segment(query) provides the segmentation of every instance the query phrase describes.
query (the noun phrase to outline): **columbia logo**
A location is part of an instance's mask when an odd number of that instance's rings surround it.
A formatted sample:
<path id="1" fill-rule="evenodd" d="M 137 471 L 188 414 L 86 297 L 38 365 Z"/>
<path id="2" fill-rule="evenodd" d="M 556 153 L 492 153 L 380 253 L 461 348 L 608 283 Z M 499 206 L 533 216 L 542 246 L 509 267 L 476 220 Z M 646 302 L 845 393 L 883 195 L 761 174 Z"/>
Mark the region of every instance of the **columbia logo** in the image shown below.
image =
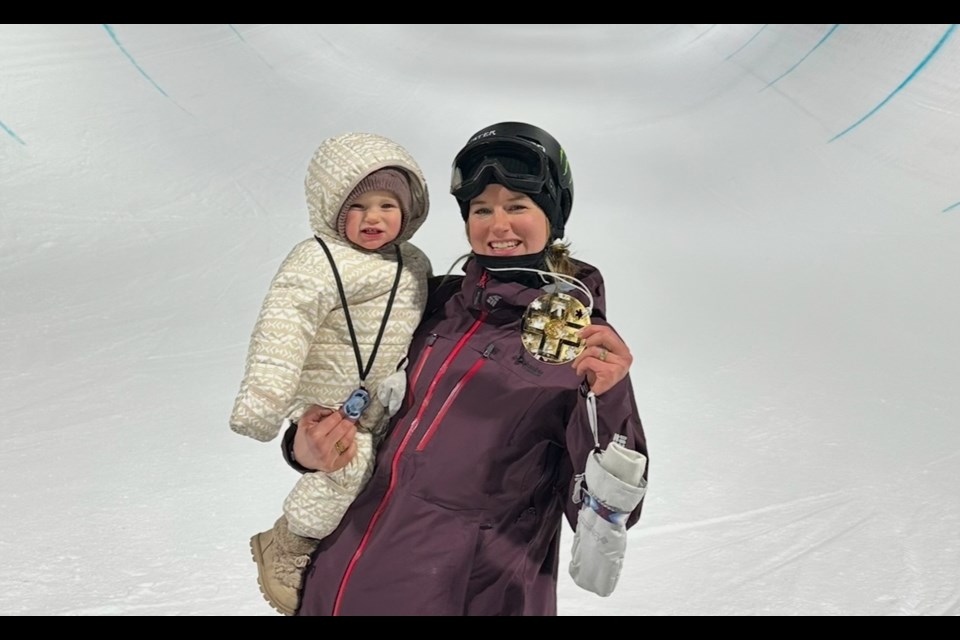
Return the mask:
<path id="1" fill-rule="evenodd" d="M 493 308 L 502 300 L 502 296 L 495 294 L 491 294 L 486 299 L 487 305 L 492 308 Z"/>

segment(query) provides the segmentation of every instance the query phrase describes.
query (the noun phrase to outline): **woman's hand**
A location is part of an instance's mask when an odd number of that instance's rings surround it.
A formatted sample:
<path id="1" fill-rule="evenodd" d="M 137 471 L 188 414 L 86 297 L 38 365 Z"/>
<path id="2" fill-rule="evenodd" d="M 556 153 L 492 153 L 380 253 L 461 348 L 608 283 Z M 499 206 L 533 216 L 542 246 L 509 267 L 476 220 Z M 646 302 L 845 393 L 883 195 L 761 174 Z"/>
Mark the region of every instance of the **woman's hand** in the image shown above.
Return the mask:
<path id="1" fill-rule="evenodd" d="M 355 422 L 344 417 L 341 412 L 316 405 L 311 405 L 300 419 L 294 440 L 293 451 L 297 462 L 304 467 L 328 473 L 339 470 L 347 465 L 358 452 L 355 441 L 356 427 Z"/>
<path id="2" fill-rule="evenodd" d="M 580 330 L 580 337 L 585 343 L 585 347 L 573 361 L 572 366 L 580 377 L 585 375 L 591 390 L 598 396 L 609 390 L 627 376 L 633 359 L 629 349 L 620 337 L 607 325 L 591 324 Z"/>

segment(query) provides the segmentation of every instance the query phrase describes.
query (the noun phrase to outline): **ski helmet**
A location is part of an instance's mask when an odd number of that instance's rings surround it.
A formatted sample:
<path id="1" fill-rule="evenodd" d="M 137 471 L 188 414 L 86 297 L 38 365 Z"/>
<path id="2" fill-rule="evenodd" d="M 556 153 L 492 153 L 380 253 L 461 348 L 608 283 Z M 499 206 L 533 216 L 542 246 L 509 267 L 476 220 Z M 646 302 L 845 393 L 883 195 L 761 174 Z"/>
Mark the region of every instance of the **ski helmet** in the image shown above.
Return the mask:
<path id="1" fill-rule="evenodd" d="M 564 237 L 564 226 L 570 215 L 573 197 L 573 179 L 567 156 L 557 140 L 547 132 L 533 125 L 517 122 L 503 122 L 486 127 L 472 136 L 454 159 L 451 180 L 451 192 L 459 203 L 462 216 L 466 220 L 471 199 L 478 195 L 491 183 L 501 184 L 509 189 L 529 195 L 548 217 L 551 227 L 551 240 Z"/>

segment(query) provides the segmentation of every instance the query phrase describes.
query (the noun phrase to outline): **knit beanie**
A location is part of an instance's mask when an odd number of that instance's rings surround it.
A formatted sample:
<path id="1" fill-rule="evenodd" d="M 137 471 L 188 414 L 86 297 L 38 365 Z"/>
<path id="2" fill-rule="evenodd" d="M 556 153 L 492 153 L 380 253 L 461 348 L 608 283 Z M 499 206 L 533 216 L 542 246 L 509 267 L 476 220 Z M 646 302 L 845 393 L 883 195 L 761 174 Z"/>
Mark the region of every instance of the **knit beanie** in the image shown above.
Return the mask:
<path id="1" fill-rule="evenodd" d="M 371 173 L 361 180 L 344 201 L 337 218 L 337 230 L 340 238 L 346 238 L 346 215 L 351 205 L 362 195 L 367 192 L 381 190 L 393 193 L 399 201 L 402 215 L 401 229 L 398 237 L 402 235 L 406 222 L 407 216 L 411 209 L 412 197 L 408 178 L 403 171 L 392 168 L 384 168 Z"/>

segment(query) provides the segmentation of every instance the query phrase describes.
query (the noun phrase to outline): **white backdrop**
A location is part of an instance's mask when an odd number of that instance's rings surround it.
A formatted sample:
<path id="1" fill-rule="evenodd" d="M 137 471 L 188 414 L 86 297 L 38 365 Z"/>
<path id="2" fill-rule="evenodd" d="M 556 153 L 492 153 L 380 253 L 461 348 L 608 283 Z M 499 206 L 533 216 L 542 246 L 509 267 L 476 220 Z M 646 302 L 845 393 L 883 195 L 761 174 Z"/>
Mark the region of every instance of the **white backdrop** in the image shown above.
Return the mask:
<path id="1" fill-rule="evenodd" d="M 576 255 L 601 267 L 608 281 L 609 316 L 634 352 L 633 380 L 651 451 L 650 491 L 616 593 L 604 599 L 578 589 L 561 569 L 560 608 L 562 615 L 960 614 L 960 429 L 960 298 L 960 34 L 946 25 L 0 25 L 0 610 L 7 615 L 274 615 L 258 592 L 246 540 L 272 523 L 296 477 L 282 462 L 277 442 L 264 445 L 229 432 L 227 420 L 239 382 L 250 331 L 270 279 L 292 244 L 309 235 L 302 183 L 307 161 L 320 140 L 351 129 L 393 136 L 420 160 L 430 185 L 434 207 L 415 239 L 442 273 L 467 247 L 457 206 L 446 190 L 451 157 L 474 131 L 500 120 L 530 121 L 554 133 L 568 151 L 576 181 L 574 212 L 566 229 Z"/>

